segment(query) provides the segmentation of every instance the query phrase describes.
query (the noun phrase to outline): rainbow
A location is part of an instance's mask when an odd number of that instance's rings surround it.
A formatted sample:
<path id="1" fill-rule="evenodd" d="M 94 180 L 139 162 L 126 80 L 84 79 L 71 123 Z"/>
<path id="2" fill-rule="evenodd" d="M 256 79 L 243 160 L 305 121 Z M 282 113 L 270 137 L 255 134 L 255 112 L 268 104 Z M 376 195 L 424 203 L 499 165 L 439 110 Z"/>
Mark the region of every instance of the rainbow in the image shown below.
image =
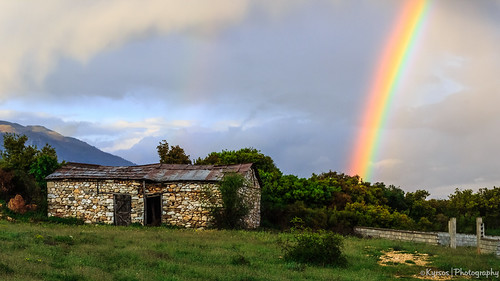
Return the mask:
<path id="1" fill-rule="evenodd" d="M 408 59 L 414 48 L 416 39 L 423 24 L 428 8 L 430 0 L 405 0 L 401 11 L 394 25 L 394 29 L 390 34 L 384 48 L 375 72 L 368 95 L 366 106 L 361 121 L 361 127 L 354 146 L 348 169 L 348 173 L 352 175 L 358 175 L 363 179 L 367 181 L 371 180 L 376 154 L 380 146 L 381 134 L 382 129 L 387 121 L 387 116 L 398 85 L 405 69 L 407 69 Z"/>

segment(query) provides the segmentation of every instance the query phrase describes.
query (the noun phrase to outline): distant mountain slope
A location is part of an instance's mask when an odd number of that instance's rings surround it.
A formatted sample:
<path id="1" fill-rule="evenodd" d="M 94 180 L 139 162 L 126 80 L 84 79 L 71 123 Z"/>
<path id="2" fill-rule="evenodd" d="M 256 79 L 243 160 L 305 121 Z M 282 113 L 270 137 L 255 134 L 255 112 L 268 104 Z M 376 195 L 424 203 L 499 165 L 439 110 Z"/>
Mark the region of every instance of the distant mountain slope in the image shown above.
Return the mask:
<path id="1" fill-rule="evenodd" d="M 4 133 L 15 133 L 21 135 L 26 135 L 28 138 L 27 145 L 35 145 L 40 149 L 47 143 L 53 147 L 57 153 L 59 161 L 75 162 L 113 166 L 130 166 L 135 164 L 120 157 L 102 151 L 97 148 L 75 138 L 66 137 L 54 131 L 48 129 L 42 126 L 24 126 L 14 123 L 4 121 L 0 121 L 0 149 L 3 149 L 3 137 Z"/>

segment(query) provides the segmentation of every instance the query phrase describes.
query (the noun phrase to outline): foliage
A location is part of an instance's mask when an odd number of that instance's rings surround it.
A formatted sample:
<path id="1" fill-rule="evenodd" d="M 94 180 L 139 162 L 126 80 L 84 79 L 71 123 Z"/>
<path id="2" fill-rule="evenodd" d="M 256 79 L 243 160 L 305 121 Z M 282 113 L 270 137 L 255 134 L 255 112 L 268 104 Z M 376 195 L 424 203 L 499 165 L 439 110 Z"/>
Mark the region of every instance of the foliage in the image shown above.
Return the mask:
<path id="1" fill-rule="evenodd" d="M 276 189 L 279 188 L 279 181 L 282 175 L 282 173 L 277 167 L 271 157 L 264 154 L 260 151 L 254 148 L 242 148 L 242 149 L 235 151 L 224 150 L 220 152 L 212 152 L 204 158 L 199 158 L 195 160 L 195 165 L 224 165 L 248 163 L 253 163 L 256 167 L 262 183 L 261 190 L 261 216 L 262 224 L 272 227 L 275 227 L 282 222 L 276 220 L 277 218 L 276 214 L 283 211 L 284 205 L 279 195 L 276 195 Z"/>
<path id="2" fill-rule="evenodd" d="M 13 171 L 4 168 L 0 168 L 0 198 L 8 198 L 12 197 L 10 195 L 15 193 L 15 188 L 14 181 L 13 181 L 15 176 Z"/>
<path id="3" fill-rule="evenodd" d="M 189 155 L 186 155 L 185 150 L 178 145 L 177 145 L 170 147 L 167 141 L 166 140 L 162 140 L 157 147 L 158 154 L 160 158 L 160 163 L 169 164 L 191 164 L 191 160 L 189 159 Z"/>
<path id="4" fill-rule="evenodd" d="M 405 199 L 405 193 L 403 190 L 392 185 L 388 186 L 390 187 L 384 189 L 384 196 L 387 200 L 387 206 L 394 210 L 399 211 L 404 211 L 408 209 L 408 205 Z"/>
<path id="5" fill-rule="evenodd" d="M 289 261 L 324 266 L 347 266 L 347 260 L 345 256 L 342 252 L 343 240 L 342 236 L 339 235 L 332 232 L 321 231 L 319 232 L 301 232 L 294 234 L 293 241 L 287 240 L 281 245 L 284 252 L 284 258 Z"/>
<path id="6" fill-rule="evenodd" d="M 4 149 L 0 154 L 2 158 L 0 162 L 0 194 L 1 198 L 7 201 L 18 193 L 30 203 L 35 203 L 44 214 L 46 210 L 46 198 L 47 194 L 45 177 L 60 167 L 55 149 L 47 144 L 40 150 L 35 146 L 26 145 L 28 138 L 24 135 L 20 135 L 8 133 L 4 135 Z"/>
<path id="7" fill-rule="evenodd" d="M 244 148 L 237 151 L 224 150 L 221 152 L 213 152 L 203 159 L 201 158 L 196 159 L 195 165 L 225 165 L 247 163 L 254 163 L 259 171 L 265 173 L 273 173 L 275 172 L 281 174 L 281 173 L 270 156 L 266 156 L 258 150 L 254 148 Z"/>
<path id="8" fill-rule="evenodd" d="M 457 217 L 457 231 L 465 233 L 475 233 L 476 217 L 482 217 L 485 224 L 487 233 L 491 231 L 494 233 L 498 232 L 494 229 L 500 229 L 500 187 L 494 187 L 490 189 L 483 188 L 474 193 L 471 189 L 460 190 L 456 189 L 454 194 L 451 194 L 447 202 L 445 214 L 449 217 Z"/>
<path id="9" fill-rule="evenodd" d="M 20 135 L 9 133 L 5 133 L 3 141 L 4 150 L 0 154 L 3 161 L 7 168 L 28 172 L 32 163 L 33 163 L 37 153 L 38 152 L 35 146 L 27 146 L 24 144 L 28 141 L 28 137 L 24 135 L 20 136 Z"/>
<path id="10" fill-rule="evenodd" d="M 342 233 L 351 233 L 353 227 L 357 225 L 427 231 L 446 231 L 449 217 L 457 217 L 457 231 L 474 233 L 475 229 L 475 217 L 482 216 L 489 232 L 500 228 L 500 188 L 480 189 L 476 194 L 471 190 L 458 190 L 447 199 L 428 199 L 430 193 L 422 189 L 411 192 L 405 192 L 401 188 L 379 182 L 375 183 L 365 182 L 358 176 L 352 176 L 332 171 L 313 175 L 307 179 L 292 175 L 285 175 L 279 170 L 270 156 L 265 155 L 255 148 L 244 148 L 236 151 L 211 152 L 207 157 L 197 159 L 194 164 L 221 164 L 255 163 L 262 182 L 261 191 L 261 225 L 265 227 L 284 229 L 291 228 L 290 221 L 296 217 L 301 219 L 307 228 L 333 230 Z"/>
<path id="11" fill-rule="evenodd" d="M 47 144 L 41 150 L 36 153 L 32 163 L 30 164 L 29 174 L 33 175 L 37 183 L 42 186 L 46 186 L 46 182 L 45 178 L 52 173 L 62 165 L 58 161 L 56 152 L 54 148 Z"/>
<path id="12" fill-rule="evenodd" d="M 242 175 L 235 173 L 229 173 L 224 175 L 224 177 L 220 183 L 219 189 L 221 196 L 222 206 L 214 205 L 211 210 L 211 213 L 214 219 L 214 225 L 221 229 L 235 229 L 244 227 L 244 222 L 243 218 L 249 213 L 249 207 L 242 195 L 241 190 L 246 184 L 246 180 Z"/>

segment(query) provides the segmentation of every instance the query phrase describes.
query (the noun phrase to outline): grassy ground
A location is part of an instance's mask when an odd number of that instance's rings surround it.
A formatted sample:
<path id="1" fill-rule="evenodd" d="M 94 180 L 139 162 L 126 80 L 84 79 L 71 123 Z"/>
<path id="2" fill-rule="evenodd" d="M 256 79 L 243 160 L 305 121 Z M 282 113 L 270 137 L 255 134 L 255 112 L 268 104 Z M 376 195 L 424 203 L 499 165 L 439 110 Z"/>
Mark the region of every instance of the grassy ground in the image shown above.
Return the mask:
<path id="1" fill-rule="evenodd" d="M 418 280 L 411 277 L 428 268 L 435 270 L 450 270 L 450 268 L 461 268 L 465 270 L 500 270 L 500 260 L 490 255 L 476 255 L 475 249 L 461 248 L 454 250 L 444 247 L 406 243 L 384 240 L 367 240 L 349 237 L 345 241 L 345 251 L 349 264 L 346 268 L 327 268 L 304 265 L 283 260 L 279 243 L 280 239 L 286 239 L 290 234 L 255 231 L 221 231 L 209 230 L 201 231 L 158 228 L 100 226 L 65 226 L 50 224 L 11 223 L 6 221 L 0 221 L 0 280 L 365 280 L 391 280 L 400 277 L 409 280 Z M 383 251 L 391 249 L 430 254 L 431 265 L 420 267 L 409 261 L 388 266 L 380 266 L 377 262 Z"/>

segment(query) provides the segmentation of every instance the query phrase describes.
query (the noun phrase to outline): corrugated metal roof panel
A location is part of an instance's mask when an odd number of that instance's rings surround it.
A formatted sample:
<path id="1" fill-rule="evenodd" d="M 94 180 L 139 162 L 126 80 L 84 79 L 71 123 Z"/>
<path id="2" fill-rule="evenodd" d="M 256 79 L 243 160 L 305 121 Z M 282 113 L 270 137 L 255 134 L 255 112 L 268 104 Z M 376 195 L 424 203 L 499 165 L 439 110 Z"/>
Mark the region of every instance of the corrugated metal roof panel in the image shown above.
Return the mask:
<path id="1" fill-rule="evenodd" d="M 76 163 L 69 163 L 57 170 L 46 178 L 48 180 L 71 179 L 118 179 L 145 180 L 159 182 L 186 181 L 217 181 L 221 179 L 224 173 L 231 172 L 236 172 L 244 174 L 254 167 L 252 163 L 245 164 L 227 165 L 218 166 L 212 165 L 196 165 L 174 164 L 154 164 L 138 166 L 124 166 L 120 167 L 108 166 L 104 166 Z"/>

